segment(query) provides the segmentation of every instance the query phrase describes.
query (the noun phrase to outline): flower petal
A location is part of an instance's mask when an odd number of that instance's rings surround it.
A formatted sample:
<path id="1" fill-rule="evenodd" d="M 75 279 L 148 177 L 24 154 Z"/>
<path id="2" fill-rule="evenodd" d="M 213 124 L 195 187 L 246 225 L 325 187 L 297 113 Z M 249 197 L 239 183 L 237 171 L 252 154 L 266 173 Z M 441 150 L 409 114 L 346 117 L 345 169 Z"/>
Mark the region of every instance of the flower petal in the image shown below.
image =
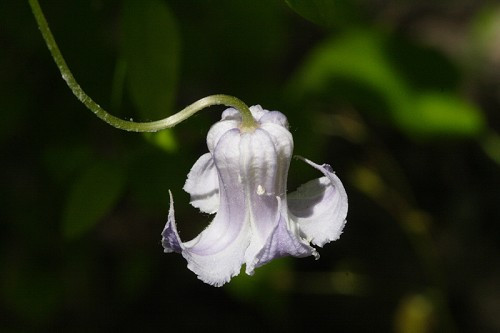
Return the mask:
<path id="1" fill-rule="evenodd" d="M 287 177 L 278 173 L 278 155 L 271 136 L 265 131 L 259 128 L 254 131 L 255 132 L 242 134 L 239 148 L 240 152 L 240 173 L 242 182 L 241 186 L 244 190 L 245 195 L 247 202 L 247 208 L 249 212 L 249 225 L 251 226 L 252 234 L 250 245 L 245 254 L 245 259 L 247 266 L 254 261 L 256 255 L 262 248 L 276 226 L 276 217 L 279 213 L 278 201 L 275 196 L 280 195 L 279 191 L 276 187 L 278 177 Z"/>
<path id="2" fill-rule="evenodd" d="M 294 223 L 293 221 L 289 221 L 286 211 L 286 206 L 281 209 L 282 203 L 281 199 L 277 197 L 279 209 L 283 212 L 276 216 L 275 228 L 260 251 L 257 253 L 253 262 L 247 262 L 246 267 L 246 273 L 252 275 L 255 268 L 259 267 L 269 262 L 274 259 L 289 255 L 297 257 L 303 257 L 313 255 L 317 260 L 320 256 L 315 249 L 309 246 L 308 242 L 302 239 L 299 235 L 300 231 Z"/>
<path id="3" fill-rule="evenodd" d="M 250 226 L 247 222 L 247 211 L 244 193 L 238 179 L 238 173 L 233 171 L 239 167 L 239 145 L 240 135 L 239 130 L 235 129 L 225 134 L 220 140 L 214 155 L 221 183 L 225 185 L 220 187 L 220 207 L 214 219 L 206 229 L 191 241 L 182 244 L 176 231 L 172 200 L 167 224 L 164 229 L 162 242 L 166 252 L 180 251 L 188 263 L 188 268 L 197 274 L 199 279 L 214 286 L 220 286 L 227 282 L 234 276 L 238 274 L 244 261 L 244 254 L 249 244 L 251 235 Z"/>
<path id="4" fill-rule="evenodd" d="M 348 206 L 347 194 L 340 180 L 333 172 L 330 166 L 326 164 L 322 165 L 318 165 L 307 159 L 301 158 L 308 164 L 322 172 L 325 176 L 308 182 L 299 187 L 297 191 L 293 192 L 288 195 L 288 207 L 291 219 L 297 222 L 301 230 L 312 243 L 321 247 L 326 243 L 333 241 L 339 238 L 346 221 Z"/>
<path id="5" fill-rule="evenodd" d="M 262 116 L 259 121 L 261 124 L 268 123 L 273 123 L 281 126 L 287 129 L 288 129 L 288 121 L 285 115 L 284 116 L 281 112 L 275 111 L 270 111 Z"/>
<path id="6" fill-rule="evenodd" d="M 207 146 L 210 152 L 213 154 L 214 150 L 222 136 L 231 129 L 235 129 L 239 127 L 241 120 L 235 120 L 228 116 L 227 119 L 229 120 L 223 120 L 216 123 L 211 127 L 207 135 Z"/>
<path id="7" fill-rule="evenodd" d="M 217 242 L 226 243 L 221 238 L 218 222 L 214 220 L 211 225 L 198 236 L 190 242 L 182 243 L 178 234 L 175 220 L 172 195 L 169 191 L 170 197 L 170 207 L 168 221 L 162 233 L 162 243 L 165 253 L 175 252 L 182 253 L 183 257 L 187 260 L 189 269 L 199 276 L 197 277 L 206 283 L 216 286 L 220 286 L 229 281 L 233 276 L 238 275 L 243 262 L 244 252 L 248 245 L 250 232 L 248 225 L 244 225 L 242 229 L 237 232 L 237 238 L 230 239 L 230 243 L 215 249 L 206 246 Z"/>
<path id="8" fill-rule="evenodd" d="M 278 212 L 278 205 L 275 197 L 280 194 L 275 187 L 277 177 L 283 177 L 277 173 L 278 169 L 278 156 L 271 137 L 266 131 L 259 128 L 252 133 L 246 133 L 241 135 L 240 147 L 240 173 L 242 180 L 242 184 L 249 206 L 251 223 L 253 223 L 256 230 L 257 236 L 262 237 L 262 241 L 264 242 L 274 227 L 274 223 Z"/>
<path id="9" fill-rule="evenodd" d="M 162 232 L 162 244 L 165 253 L 169 253 L 174 252 L 180 253 L 184 248 L 182 243 L 180 240 L 176 226 L 175 221 L 174 206 L 173 197 L 171 192 L 169 189 L 170 204 L 168 217 L 168 221 L 164 228 Z"/>
<path id="10" fill-rule="evenodd" d="M 190 194 L 191 199 L 190 204 L 197 208 L 202 212 L 212 214 L 216 212 L 219 206 L 219 181 L 216 167 L 211 153 L 206 153 L 197 160 L 188 174 L 186 182 L 183 188 L 186 192 Z"/>
<path id="11" fill-rule="evenodd" d="M 253 118 L 257 121 L 259 121 L 261 117 L 269 112 L 269 111 L 262 108 L 261 105 L 254 105 L 253 107 L 252 105 L 249 109 L 252 114 Z"/>
<path id="12" fill-rule="evenodd" d="M 291 133 L 283 126 L 267 122 L 261 125 L 261 129 L 265 130 L 268 133 L 272 140 L 278 155 L 278 159 L 277 163 L 278 167 L 276 181 L 275 187 L 276 191 L 275 195 L 285 198 L 288 172 L 293 150 L 293 139 Z M 273 113 L 272 111 L 267 114 Z"/>
<path id="13" fill-rule="evenodd" d="M 228 108 L 222 112 L 221 119 L 222 120 L 234 120 L 241 121 L 242 119 L 241 113 L 236 109 L 234 108 Z"/>

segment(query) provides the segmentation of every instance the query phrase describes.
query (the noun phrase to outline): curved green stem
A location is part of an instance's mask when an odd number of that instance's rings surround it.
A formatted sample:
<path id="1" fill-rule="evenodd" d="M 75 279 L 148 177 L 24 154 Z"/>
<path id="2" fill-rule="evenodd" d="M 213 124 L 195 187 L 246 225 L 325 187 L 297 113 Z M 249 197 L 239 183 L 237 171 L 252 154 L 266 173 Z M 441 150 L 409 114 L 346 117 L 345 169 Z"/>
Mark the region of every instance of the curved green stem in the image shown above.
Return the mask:
<path id="1" fill-rule="evenodd" d="M 256 123 L 247 105 L 240 100 L 234 97 L 226 95 L 212 95 L 201 99 L 186 107 L 177 113 L 161 120 L 150 122 L 139 122 L 127 121 L 116 117 L 110 114 L 102 108 L 86 94 L 77 82 L 68 67 L 63 57 L 51 32 L 38 0 L 29 0 L 30 6 L 38 24 L 39 28 L 52 56 L 60 71 L 63 78 L 75 96 L 89 109 L 101 119 L 107 123 L 119 129 L 137 132 L 153 132 L 172 127 L 181 122 L 202 109 L 214 105 L 224 105 L 235 108 L 242 114 L 242 124 L 241 126 L 243 130 L 251 130 L 257 127 Z"/>

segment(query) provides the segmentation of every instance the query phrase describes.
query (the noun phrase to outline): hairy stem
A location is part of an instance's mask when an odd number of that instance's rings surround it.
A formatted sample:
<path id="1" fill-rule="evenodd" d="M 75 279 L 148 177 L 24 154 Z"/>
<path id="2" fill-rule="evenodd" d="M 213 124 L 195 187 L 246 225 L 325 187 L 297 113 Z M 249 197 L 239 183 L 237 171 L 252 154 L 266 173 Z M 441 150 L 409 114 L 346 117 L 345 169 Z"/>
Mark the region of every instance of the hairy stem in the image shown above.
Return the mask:
<path id="1" fill-rule="evenodd" d="M 136 122 L 124 120 L 116 117 L 108 113 L 86 94 L 77 82 L 67 65 L 52 34 L 42 10 L 39 4 L 38 0 L 28 0 L 43 37 L 54 60 L 58 67 L 63 78 L 75 96 L 89 109 L 99 118 L 114 127 L 124 130 L 136 132 L 153 132 L 172 127 L 176 125 L 202 109 L 214 105 L 223 105 L 236 108 L 242 115 L 242 129 L 252 129 L 257 126 L 247 105 L 240 100 L 234 97 L 220 94 L 208 96 L 197 101 L 171 116 L 157 121 L 147 122 Z"/>

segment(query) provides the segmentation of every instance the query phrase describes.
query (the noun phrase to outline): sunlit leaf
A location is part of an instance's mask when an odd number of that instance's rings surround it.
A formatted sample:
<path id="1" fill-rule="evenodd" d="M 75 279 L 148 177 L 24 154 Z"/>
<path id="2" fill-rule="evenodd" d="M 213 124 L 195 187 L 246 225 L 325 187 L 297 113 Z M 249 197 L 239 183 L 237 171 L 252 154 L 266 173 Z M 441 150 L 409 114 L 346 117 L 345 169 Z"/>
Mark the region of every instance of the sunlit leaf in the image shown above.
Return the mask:
<path id="1" fill-rule="evenodd" d="M 436 92 L 431 92 L 419 95 L 415 98 L 414 107 L 411 111 L 397 113 L 397 120 L 404 130 L 411 135 L 422 137 L 445 136 L 472 136 L 480 134 L 485 127 L 485 121 L 481 112 L 476 106 L 465 101 L 454 95 Z"/>
<path id="2" fill-rule="evenodd" d="M 164 130 L 156 133 L 143 133 L 148 141 L 163 150 L 167 152 L 171 152 L 177 150 L 177 143 L 174 136 L 172 131 L 168 130 Z"/>
<path id="3" fill-rule="evenodd" d="M 380 33 L 361 30 L 331 39 L 317 47 L 306 60 L 296 76 L 291 89 L 295 92 L 289 95 L 305 98 L 321 96 L 351 104 L 364 112 L 376 115 L 388 120 L 400 130 L 411 137 L 462 136 L 471 136 L 480 133 L 484 126 L 483 115 L 477 107 L 463 100 L 457 95 L 453 95 L 454 83 L 457 79 L 452 66 L 441 57 L 434 54 L 430 51 L 420 51 L 419 55 L 427 55 L 423 61 L 418 59 L 412 62 L 405 50 L 398 50 L 390 37 Z M 436 72 L 423 75 L 416 75 L 415 70 Z M 452 78 L 439 80 L 439 76 L 447 76 L 447 72 Z M 429 87 L 429 93 L 419 92 L 424 87 Z"/>
<path id="4" fill-rule="evenodd" d="M 358 96 L 346 96 L 358 102 L 368 98 L 368 93 L 376 94 L 385 101 L 388 107 L 386 111 L 391 112 L 397 109 L 405 109 L 411 104 L 410 100 L 411 94 L 407 84 L 389 62 L 383 48 L 386 38 L 383 34 L 366 31 L 356 31 L 337 38 L 332 38 L 321 44 L 311 53 L 299 71 L 292 85 L 292 89 L 296 91 L 298 95 L 305 95 L 321 93 L 325 94 L 334 84 L 344 84 L 350 82 L 363 89 L 363 94 Z"/>
<path id="5" fill-rule="evenodd" d="M 75 182 L 69 194 L 68 200 L 65 208 L 62 223 L 62 231 L 64 236 L 69 239 L 77 238 L 93 228 L 99 221 L 109 213 L 123 193 L 125 182 L 125 178 L 124 169 L 105 162 L 98 162 L 86 169 Z"/>

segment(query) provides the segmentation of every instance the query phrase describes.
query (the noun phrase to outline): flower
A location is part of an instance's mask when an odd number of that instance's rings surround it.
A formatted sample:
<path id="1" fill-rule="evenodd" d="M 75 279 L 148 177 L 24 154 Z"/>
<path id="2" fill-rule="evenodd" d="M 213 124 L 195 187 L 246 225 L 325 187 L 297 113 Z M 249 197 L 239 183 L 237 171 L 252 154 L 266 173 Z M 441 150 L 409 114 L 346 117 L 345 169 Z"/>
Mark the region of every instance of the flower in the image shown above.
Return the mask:
<path id="1" fill-rule="evenodd" d="M 209 151 L 197 160 L 188 175 L 184 188 L 191 196 L 191 204 L 202 212 L 216 214 L 209 226 L 192 240 L 184 243 L 180 240 L 175 221 L 172 195 L 170 191 L 170 206 L 168 220 L 162 234 L 162 243 L 165 252 L 180 252 L 187 261 L 189 267 L 202 281 L 215 286 L 221 286 L 240 272 L 242 264 L 246 264 L 246 273 L 251 275 L 256 268 L 276 258 L 289 255 L 300 257 L 314 255 L 318 260 L 319 256 L 311 244 L 321 247 L 326 243 L 338 239 L 346 222 L 347 208 L 347 195 L 341 182 L 328 165 L 318 165 L 304 158 L 300 158 L 321 172 L 324 176 L 301 185 L 294 193 L 286 194 L 287 176 L 293 149 L 293 140 L 286 117 L 278 111 L 267 111 L 257 105 L 250 108 L 258 127 L 250 131 L 241 128 L 241 114 L 233 107 L 224 111 L 221 120 L 212 126 L 208 133 L 207 144 Z"/>

